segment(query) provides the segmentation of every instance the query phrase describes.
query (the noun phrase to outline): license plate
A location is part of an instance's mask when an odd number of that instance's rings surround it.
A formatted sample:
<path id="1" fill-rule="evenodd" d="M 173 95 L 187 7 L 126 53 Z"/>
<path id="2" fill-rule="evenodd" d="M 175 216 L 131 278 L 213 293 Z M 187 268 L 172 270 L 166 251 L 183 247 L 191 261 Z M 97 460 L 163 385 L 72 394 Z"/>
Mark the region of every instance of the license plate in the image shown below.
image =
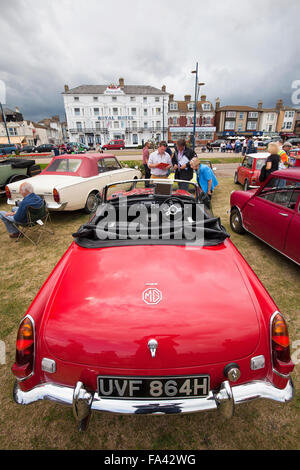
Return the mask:
<path id="1" fill-rule="evenodd" d="M 199 376 L 186 376 L 164 377 L 128 377 L 98 376 L 98 393 L 100 398 L 129 399 L 161 399 L 184 398 L 198 398 L 207 396 L 209 392 L 209 375 L 203 375 Z"/>

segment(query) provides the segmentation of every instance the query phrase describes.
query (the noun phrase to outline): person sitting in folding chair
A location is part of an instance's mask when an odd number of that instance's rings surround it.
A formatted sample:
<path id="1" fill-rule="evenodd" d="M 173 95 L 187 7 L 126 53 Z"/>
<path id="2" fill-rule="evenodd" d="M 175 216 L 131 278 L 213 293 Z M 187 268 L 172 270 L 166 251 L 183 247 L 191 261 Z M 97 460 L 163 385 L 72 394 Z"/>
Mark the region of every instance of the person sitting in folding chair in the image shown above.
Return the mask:
<path id="1" fill-rule="evenodd" d="M 23 198 L 18 207 L 14 207 L 11 212 L 0 211 L 0 220 L 2 220 L 5 225 L 10 238 L 15 238 L 19 239 L 23 235 L 18 226 L 26 225 L 28 223 L 27 208 L 29 207 L 39 209 L 44 206 L 44 202 L 42 198 L 34 193 L 32 185 L 27 182 L 23 182 L 20 187 L 20 193 Z"/>

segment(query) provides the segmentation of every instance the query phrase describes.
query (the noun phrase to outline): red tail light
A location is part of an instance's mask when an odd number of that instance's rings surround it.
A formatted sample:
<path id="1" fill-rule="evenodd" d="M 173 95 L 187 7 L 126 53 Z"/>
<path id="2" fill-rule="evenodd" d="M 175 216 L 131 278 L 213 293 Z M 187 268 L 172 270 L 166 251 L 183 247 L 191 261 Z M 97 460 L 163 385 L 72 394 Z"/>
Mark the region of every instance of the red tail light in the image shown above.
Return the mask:
<path id="1" fill-rule="evenodd" d="M 34 327 L 33 320 L 27 316 L 21 323 L 18 332 L 16 344 L 16 361 L 12 367 L 12 371 L 18 379 L 23 379 L 27 377 L 32 374 L 33 370 L 34 360 Z"/>
<path id="2" fill-rule="evenodd" d="M 289 338 L 287 326 L 285 321 L 282 315 L 277 311 L 273 316 L 271 327 L 272 356 L 273 367 L 281 374 L 286 375 L 290 373 L 293 369 L 294 365 L 290 357 Z"/>
<path id="3" fill-rule="evenodd" d="M 54 201 L 58 203 L 60 202 L 60 198 L 59 193 L 55 187 L 53 190 L 53 193 Z"/>
<path id="4" fill-rule="evenodd" d="M 5 186 L 6 198 L 9 199 L 11 198 L 11 193 L 9 188 L 7 187 L 9 186 Z"/>

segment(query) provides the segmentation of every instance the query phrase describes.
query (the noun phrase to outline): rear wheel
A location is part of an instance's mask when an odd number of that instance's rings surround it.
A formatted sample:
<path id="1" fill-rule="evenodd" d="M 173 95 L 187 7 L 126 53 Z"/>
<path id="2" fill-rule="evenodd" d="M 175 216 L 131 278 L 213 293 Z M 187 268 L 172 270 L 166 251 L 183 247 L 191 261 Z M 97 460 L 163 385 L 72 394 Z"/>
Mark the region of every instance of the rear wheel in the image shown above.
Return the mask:
<path id="1" fill-rule="evenodd" d="M 89 193 L 84 209 L 84 213 L 85 212 L 88 214 L 95 212 L 98 206 L 100 198 L 100 193 L 96 191 Z"/>
<path id="2" fill-rule="evenodd" d="M 237 172 L 235 172 L 234 177 L 234 183 L 237 184 L 238 184 L 238 176 Z"/>
<path id="3" fill-rule="evenodd" d="M 232 209 L 230 215 L 230 225 L 232 229 L 235 233 L 241 234 L 245 233 L 245 230 L 242 224 L 242 221 L 241 216 L 239 211 L 236 207 Z"/>
<path id="4" fill-rule="evenodd" d="M 23 180 L 23 179 L 27 179 L 28 177 L 28 175 L 14 175 L 10 177 L 6 184 L 8 184 Z"/>
<path id="5" fill-rule="evenodd" d="M 249 188 L 249 181 L 247 178 L 244 183 L 243 189 L 245 190 L 243 191 L 247 191 Z"/>

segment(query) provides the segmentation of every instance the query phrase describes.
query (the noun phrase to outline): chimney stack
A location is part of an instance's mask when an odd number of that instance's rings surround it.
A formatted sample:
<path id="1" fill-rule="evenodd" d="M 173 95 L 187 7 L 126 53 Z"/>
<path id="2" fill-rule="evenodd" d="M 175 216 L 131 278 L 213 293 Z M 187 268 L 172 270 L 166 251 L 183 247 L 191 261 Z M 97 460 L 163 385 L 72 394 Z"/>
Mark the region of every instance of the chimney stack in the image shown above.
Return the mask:
<path id="1" fill-rule="evenodd" d="M 221 98 L 217 97 L 216 102 L 215 110 L 218 111 L 220 107 L 220 99 Z"/>
<path id="2" fill-rule="evenodd" d="M 283 100 L 281 99 L 279 99 L 276 104 L 276 109 L 279 110 L 283 107 Z"/>
<path id="3" fill-rule="evenodd" d="M 184 101 L 189 102 L 191 101 L 191 95 L 185 95 L 184 97 Z"/>
<path id="4" fill-rule="evenodd" d="M 206 101 L 206 95 L 201 95 L 201 101 Z"/>
<path id="5" fill-rule="evenodd" d="M 174 99 L 174 94 L 169 94 L 169 101 L 173 101 Z"/>
<path id="6" fill-rule="evenodd" d="M 162 91 L 162 92 L 166 93 L 166 85 L 163 85 L 161 89 Z"/>
<path id="7" fill-rule="evenodd" d="M 261 99 L 258 103 L 258 109 L 261 110 L 263 105 L 263 103 Z"/>
<path id="8" fill-rule="evenodd" d="M 66 85 L 64 85 L 64 89 L 66 93 L 67 92 L 69 91 L 69 87 L 66 83 Z"/>
<path id="9" fill-rule="evenodd" d="M 119 84 L 120 88 L 124 88 L 124 78 L 119 78 Z"/>

